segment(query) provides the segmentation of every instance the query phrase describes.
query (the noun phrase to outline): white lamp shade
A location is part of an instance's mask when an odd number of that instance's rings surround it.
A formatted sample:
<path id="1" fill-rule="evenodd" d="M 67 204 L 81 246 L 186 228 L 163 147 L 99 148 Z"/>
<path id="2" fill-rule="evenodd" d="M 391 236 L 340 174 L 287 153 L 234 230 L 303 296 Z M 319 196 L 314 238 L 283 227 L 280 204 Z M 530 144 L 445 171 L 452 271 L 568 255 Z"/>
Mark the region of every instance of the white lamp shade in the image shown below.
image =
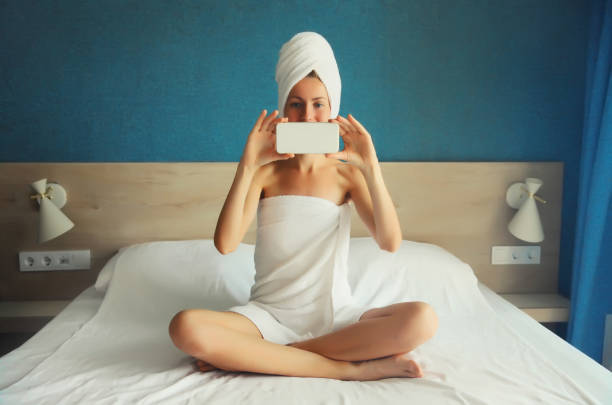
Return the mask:
<path id="1" fill-rule="evenodd" d="M 43 179 L 42 179 L 32 183 L 31 186 L 38 194 L 42 194 L 46 192 L 47 183 L 47 179 L 45 178 Z"/>
<path id="2" fill-rule="evenodd" d="M 40 213 L 39 232 L 38 243 L 42 243 L 52 239 L 61 235 L 74 227 L 74 223 L 53 203 L 48 198 L 42 198 L 40 201 Z"/>
<path id="3" fill-rule="evenodd" d="M 537 192 L 542 185 L 543 183 L 540 179 L 534 178 L 527 178 L 525 182 L 525 184 L 529 192 L 533 194 L 537 193 Z"/>
<path id="4" fill-rule="evenodd" d="M 74 224 L 60 209 L 67 201 L 65 189 L 61 185 L 54 183 L 49 183 L 49 187 L 47 187 L 47 179 L 42 179 L 31 184 L 32 188 L 38 193 L 37 200 L 40 206 L 39 230 L 38 239 L 38 243 L 43 243 L 61 235 L 74 227 Z M 42 196 L 47 192 L 51 199 Z"/>
<path id="5" fill-rule="evenodd" d="M 544 240 L 544 234 L 536 202 L 534 198 L 535 194 L 542 185 L 542 180 L 535 178 L 527 178 L 524 184 L 520 183 L 516 183 L 508 189 L 507 197 L 507 201 L 510 206 L 518 209 L 518 211 L 508 225 L 508 229 L 510 233 L 519 239 L 529 242 L 536 243 Z"/>

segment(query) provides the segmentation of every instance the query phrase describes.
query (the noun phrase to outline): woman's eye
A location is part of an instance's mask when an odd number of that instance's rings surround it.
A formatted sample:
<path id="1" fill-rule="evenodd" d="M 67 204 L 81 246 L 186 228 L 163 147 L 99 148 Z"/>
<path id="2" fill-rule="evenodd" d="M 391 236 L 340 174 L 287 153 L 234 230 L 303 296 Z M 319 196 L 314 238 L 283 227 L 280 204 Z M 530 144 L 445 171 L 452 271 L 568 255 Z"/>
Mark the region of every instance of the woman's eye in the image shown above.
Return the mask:
<path id="1" fill-rule="evenodd" d="M 318 103 L 315 105 L 319 108 L 323 107 L 323 104 L 319 103 Z"/>
<path id="2" fill-rule="evenodd" d="M 300 103 L 291 103 L 290 106 L 294 108 L 298 108 L 300 105 Z"/>

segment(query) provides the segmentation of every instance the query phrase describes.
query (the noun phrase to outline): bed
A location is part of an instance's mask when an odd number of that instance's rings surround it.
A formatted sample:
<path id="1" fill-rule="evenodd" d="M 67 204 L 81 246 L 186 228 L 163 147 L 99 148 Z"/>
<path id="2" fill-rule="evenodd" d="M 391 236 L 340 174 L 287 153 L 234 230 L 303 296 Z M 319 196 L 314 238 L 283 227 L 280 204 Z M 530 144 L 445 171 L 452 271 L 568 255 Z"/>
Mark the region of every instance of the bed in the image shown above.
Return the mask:
<path id="1" fill-rule="evenodd" d="M 369 236 L 353 236 L 350 241 L 349 280 L 356 303 L 368 307 L 377 307 L 404 301 L 424 301 L 433 306 L 441 321 L 435 337 L 410 353 L 423 367 L 424 377 L 417 379 L 392 378 L 376 381 L 358 382 L 217 371 L 202 373 L 195 369 L 191 358 L 172 346 L 167 329 L 171 316 L 184 308 L 205 308 L 221 310 L 247 301 L 254 274 L 252 243 L 245 242 L 229 255 L 219 255 L 210 239 L 159 240 L 122 244 L 105 258 L 94 278 L 64 310 L 23 345 L 0 359 L 0 402 L 14 404 L 107 403 L 322 404 L 385 404 L 389 403 L 500 404 L 612 404 L 612 377 L 610 372 L 577 350 L 501 297 L 505 285 L 512 289 L 524 276 L 519 269 L 514 276 L 488 274 L 479 254 L 465 256 L 463 245 L 452 245 L 450 235 L 432 242 L 407 239 L 404 231 L 405 239 L 396 253 L 381 251 Z M 404 206 L 393 176 L 387 176 L 394 200 Z M 541 289 L 542 278 L 534 277 L 528 287 Z M 456 198 L 452 203 L 465 213 L 469 211 Z M 475 204 L 480 218 L 485 217 L 482 204 Z M 411 183 L 404 175 L 401 189 Z"/>
<path id="2" fill-rule="evenodd" d="M 545 403 L 549 404 L 608 403 L 612 397 L 612 379 L 609 372 L 589 359 L 476 280 L 470 266 L 436 245 L 407 241 L 393 254 L 379 250 L 371 238 L 351 238 L 350 282 L 356 301 L 369 307 L 410 300 L 423 300 L 434 306 L 440 318 L 440 327 L 435 337 L 412 352 L 423 367 L 425 376 L 420 379 L 391 378 L 372 382 L 355 382 L 216 371 L 204 373 L 195 370 L 190 358 L 172 346 L 166 328 L 173 314 L 183 308 L 200 307 L 220 310 L 247 301 L 254 273 L 252 257 L 253 245 L 243 244 L 232 254 L 224 256 L 217 253 L 211 240 L 153 242 L 133 245 L 120 250 L 102 269 L 95 285 L 86 289 L 62 312 L 20 348 L 1 358 L 0 396 L 5 403 L 213 403 L 218 404 L 255 403 L 277 404 L 352 403 Z"/>

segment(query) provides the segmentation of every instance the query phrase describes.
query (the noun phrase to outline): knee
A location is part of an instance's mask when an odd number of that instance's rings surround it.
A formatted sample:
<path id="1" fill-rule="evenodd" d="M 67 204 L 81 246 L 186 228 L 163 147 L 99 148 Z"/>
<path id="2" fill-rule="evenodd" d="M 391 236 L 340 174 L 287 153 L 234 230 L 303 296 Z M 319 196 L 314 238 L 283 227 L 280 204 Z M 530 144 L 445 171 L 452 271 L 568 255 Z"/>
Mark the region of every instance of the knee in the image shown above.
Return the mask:
<path id="1" fill-rule="evenodd" d="M 197 311 L 193 310 L 182 310 L 173 316 L 169 324 L 168 331 L 171 339 L 176 347 L 188 353 L 192 354 L 196 352 L 201 353 L 208 349 L 204 344 L 208 345 L 209 339 L 204 338 L 207 328 L 207 323 L 197 315 Z"/>
<path id="2" fill-rule="evenodd" d="M 190 310 L 182 310 L 174 315 L 169 324 L 168 330 L 170 337 L 175 345 L 180 348 L 182 344 L 186 337 L 190 335 L 190 332 L 193 328 L 192 315 Z"/>
<path id="3" fill-rule="evenodd" d="M 405 311 L 403 313 L 403 320 L 400 335 L 412 339 L 416 339 L 422 343 L 432 338 L 436 333 L 438 326 L 438 317 L 432 306 L 424 302 L 416 301 L 418 302 L 413 302 L 407 303 Z"/>

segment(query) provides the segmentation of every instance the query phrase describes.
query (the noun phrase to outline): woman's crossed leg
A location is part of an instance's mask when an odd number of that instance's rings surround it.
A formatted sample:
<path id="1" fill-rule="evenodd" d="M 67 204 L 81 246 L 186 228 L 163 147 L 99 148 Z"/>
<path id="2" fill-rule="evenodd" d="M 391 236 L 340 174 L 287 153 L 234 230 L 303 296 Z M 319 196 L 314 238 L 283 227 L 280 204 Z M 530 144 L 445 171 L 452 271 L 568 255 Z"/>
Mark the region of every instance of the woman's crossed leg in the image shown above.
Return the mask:
<path id="1" fill-rule="evenodd" d="M 402 355 L 412 350 L 433 336 L 437 328 L 437 317 L 429 305 L 419 302 L 394 304 L 386 307 L 372 309 L 363 314 L 359 321 L 340 330 L 312 339 L 287 345 L 281 345 L 264 340 L 257 327 L 246 317 L 237 313 L 194 309 L 179 312 L 172 320 L 169 327 L 170 336 L 178 348 L 200 360 L 199 367 L 203 372 L 217 368 L 228 371 L 240 371 L 292 376 L 331 378 L 345 380 L 373 380 L 389 377 L 421 377 L 420 367 L 412 360 Z"/>

